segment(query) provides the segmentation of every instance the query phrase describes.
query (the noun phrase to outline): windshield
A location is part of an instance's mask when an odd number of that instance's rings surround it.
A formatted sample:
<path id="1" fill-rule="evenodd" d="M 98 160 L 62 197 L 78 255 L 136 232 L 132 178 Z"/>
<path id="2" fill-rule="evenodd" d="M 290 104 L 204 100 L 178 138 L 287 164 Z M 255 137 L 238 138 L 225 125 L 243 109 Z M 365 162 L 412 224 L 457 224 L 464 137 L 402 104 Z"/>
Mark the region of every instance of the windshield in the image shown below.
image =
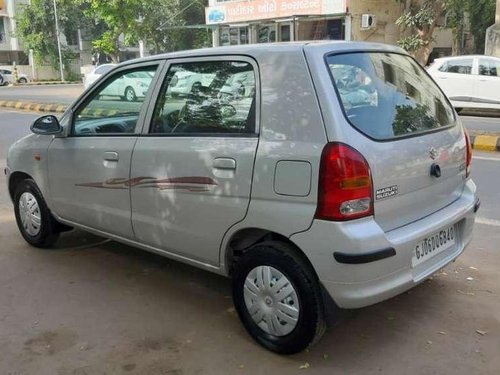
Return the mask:
<path id="1" fill-rule="evenodd" d="M 408 56 L 392 53 L 377 53 L 351 53 L 328 56 L 327 62 L 347 118 L 353 126 L 368 136 L 378 140 L 385 140 L 434 130 L 452 125 L 455 119 L 452 108 L 443 94 L 432 80 L 418 64 Z"/>

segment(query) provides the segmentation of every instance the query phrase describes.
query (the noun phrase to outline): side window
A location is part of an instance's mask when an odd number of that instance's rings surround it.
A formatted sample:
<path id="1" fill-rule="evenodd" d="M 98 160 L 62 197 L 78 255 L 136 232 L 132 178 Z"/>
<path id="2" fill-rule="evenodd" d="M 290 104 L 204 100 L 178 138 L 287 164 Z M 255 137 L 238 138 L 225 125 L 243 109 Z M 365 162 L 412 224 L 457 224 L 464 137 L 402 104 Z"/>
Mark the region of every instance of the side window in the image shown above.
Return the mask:
<path id="1" fill-rule="evenodd" d="M 450 73 L 467 74 L 471 74 L 472 72 L 473 60 L 471 59 L 465 59 L 461 60 L 457 60 L 449 61 L 443 64 L 443 66 L 438 71 Z"/>
<path id="2" fill-rule="evenodd" d="M 118 135 L 134 133 L 139 115 L 142 107 L 144 99 L 153 80 L 157 66 L 147 67 L 119 72 L 101 84 L 93 93 L 90 99 L 76 110 L 74 117 L 74 125 L 72 134 L 77 136 L 86 135 L 114 134 Z"/>
<path id="3" fill-rule="evenodd" d="M 479 74 L 485 76 L 492 76 L 496 77 L 500 76 L 500 62 L 498 62 L 494 60 L 484 59 L 480 59 L 479 62 Z"/>
<path id="4" fill-rule="evenodd" d="M 169 70 L 157 101 L 149 133 L 160 134 L 212 134 L 255 133 L 255 95 L 256 91 L 255 74 L 252 65 L 246 62 L 226 61 L 204 62 L 173 64 Z"/>

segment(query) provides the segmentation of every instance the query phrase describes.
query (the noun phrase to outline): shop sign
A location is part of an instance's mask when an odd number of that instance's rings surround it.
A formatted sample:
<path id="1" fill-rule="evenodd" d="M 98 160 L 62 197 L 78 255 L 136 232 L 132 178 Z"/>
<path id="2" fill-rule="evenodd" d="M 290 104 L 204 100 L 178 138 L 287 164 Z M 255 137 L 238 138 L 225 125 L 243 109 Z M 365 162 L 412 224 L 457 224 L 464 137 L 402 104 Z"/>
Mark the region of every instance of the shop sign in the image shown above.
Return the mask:
<path id="1" fill-rule="evenodd" d="M 214 6 L 206 7 L 205 11 L 207 24 L 230 23 L 258 20 L 279 18 L 304 15 L 316 15 L 339 14 L 346 12 L 346 0 L 251 0 L 249 1 L 240 1 L 220 3 Z"/>

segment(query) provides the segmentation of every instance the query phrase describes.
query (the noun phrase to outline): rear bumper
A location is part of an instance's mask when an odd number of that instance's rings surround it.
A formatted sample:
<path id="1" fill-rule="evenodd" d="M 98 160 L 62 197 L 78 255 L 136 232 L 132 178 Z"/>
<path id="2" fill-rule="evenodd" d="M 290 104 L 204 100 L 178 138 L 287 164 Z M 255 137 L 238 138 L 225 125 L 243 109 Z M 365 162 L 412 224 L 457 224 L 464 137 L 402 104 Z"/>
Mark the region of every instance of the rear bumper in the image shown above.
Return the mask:
<path id="1" fill-rule="evenodd" d="M 460 199 L 439 211 L 422 219 L 392 231 L 384 232 L 372 217 L 345 223 L 339 223 L 316 220 L 308 231 L 294 235 L 291 239 L 304 251 L 313 265 L 323 285 L 338 306 L 344 308 L 355 308 L 367 306 L 388 299 L 413 287 L 458 257 L 470 242 L 476 213 L 479 202 L 476 196 L 476 187 L 472 180 L 468 180 Z M 415 245 L 424 238 L 450 225 L 454 225 L 457 232 L 456 244 L 453 248 L 437 254 L 413 268 L 411 261 Z M 334 256 L 334 253 L 341 253 L 343 257 Z M 346 259 L 362 260 L 345 262 Z"/>

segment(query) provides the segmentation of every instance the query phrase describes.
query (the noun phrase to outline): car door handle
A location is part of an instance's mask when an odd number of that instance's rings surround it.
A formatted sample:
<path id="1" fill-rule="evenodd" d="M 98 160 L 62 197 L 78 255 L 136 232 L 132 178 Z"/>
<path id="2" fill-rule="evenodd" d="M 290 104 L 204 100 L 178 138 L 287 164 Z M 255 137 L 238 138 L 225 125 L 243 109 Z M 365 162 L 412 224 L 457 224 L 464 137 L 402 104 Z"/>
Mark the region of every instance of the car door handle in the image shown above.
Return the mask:
<path id="1" fill-rule="evenodd" d="M 117 152 L 113 152 L 109 151 L 104 153 L 104 160 L 109 161 L 117 161 L 119 160 L 119 156 Z"/>
<path id="2" fill-rule="evenodd" d="M 236 160 L 235 160 L 231 158 L 215 158 L 213 162 L 213 168 L 220 169 L 231 170 L 235 170 L 236 168 Z"/>

